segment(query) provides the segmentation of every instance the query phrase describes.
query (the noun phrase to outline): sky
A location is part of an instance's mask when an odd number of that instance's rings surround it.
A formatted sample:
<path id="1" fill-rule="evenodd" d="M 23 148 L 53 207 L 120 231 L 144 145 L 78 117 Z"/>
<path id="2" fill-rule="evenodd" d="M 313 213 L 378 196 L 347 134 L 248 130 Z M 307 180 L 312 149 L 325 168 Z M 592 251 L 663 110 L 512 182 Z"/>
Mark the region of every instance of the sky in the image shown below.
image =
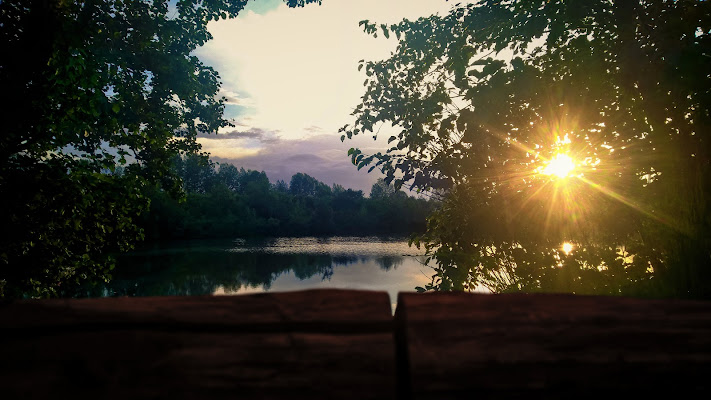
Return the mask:
<path id="1" fill-rule="evenodd" d="M 203 135 L 198 140 L 214 161 L 266 172 L 272 182 L 282 179 L 288 183 L 292 175 L 298 172 L 306 173 L 329 185 L 336 183 L 368 194 L 373 183 L 382 175 L 377 171 L 358 170 L 351 163 L 346 151 L 351 147 L 360 147 L 366 154 L 386 149 L 384 141 L 374 141 L 372 136 L 360 136 L 342 143 L 337 128 L 354 121 L 351 114 L 364 92 L 365 73 L 357 70 L 359 59 L 374 60 L 387 58 L 397 45 L 395 38 L 373 37 L 366 35 L 358 24 L 362 20 L 390 24 L 448 11 L 453 3 L 442 0 L 324 0 L 322 5 L 312 4 L 302 8 L 289 9 L 281 0 L 252 0 L 237 18 L 209 23 L 208 28 L 214 38 L 196 52 L 197 57 L 220 73 L 223 85 L 219 95 L 227 98 L 225 116 L 236 126 L 223 129 L 216 135 Z M 381 131 L 382 139 L 390 136 Z"/>

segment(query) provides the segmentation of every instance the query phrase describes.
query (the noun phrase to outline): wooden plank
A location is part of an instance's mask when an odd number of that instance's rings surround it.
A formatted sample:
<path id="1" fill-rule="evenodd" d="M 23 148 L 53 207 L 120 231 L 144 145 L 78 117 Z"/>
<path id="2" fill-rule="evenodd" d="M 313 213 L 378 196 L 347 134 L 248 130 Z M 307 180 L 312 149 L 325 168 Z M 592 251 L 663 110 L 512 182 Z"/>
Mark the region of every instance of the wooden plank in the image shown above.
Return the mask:
<path id="1" fill-rule="evenodd" d="M 21 301 L 0 308 L 0 317 L 8 329 L 33 331 L 43 327 L 62 328 L 83 327 L 90 326 L 96 329 L 120 325 L 190 326 L 198 325 L 202 327 L 207 325 L 232 329 L 269 326 L 276 323 L 279 330 L 283 324 L 318 324 L 326 321 L 328 326 L 371 323 L 380 324 L 390 324 L 392 313 L 383 314 L 382 303 L 388 297 L 386 292 L 326 289 L 294 292 L 268 293 L 234 296 L 125 297 L 121 298 L 64 299 Z"/>
<path id="2" fill-rule="evenodd" d="M 384 292 L 325 290 L 222 297 L 177 297 L 36 301 L 22 302 L 0 307 L 0 320 L 7 338 L 0 343 L 0 386 L 8 398 L 44 398 L 48 397 L 99 398 L 390 398 L 395 396 L 394 353 L 389 296 Z"/>
<path id="3" fill-rule="evenodd" d="M 525 396 L 566 397 L 587 397 L 620 392 L 658 395 L 668 391 L 687 390 L 703 392 L 711 387 L 708 377 L 711 372 L 711 303 L 703 302 L 561 295 L 490 295 L 459 293 L 407 294 L 400 293 L 395 317 L 398 359 L 399 392 L 402 398 L 514 397 Z"/>

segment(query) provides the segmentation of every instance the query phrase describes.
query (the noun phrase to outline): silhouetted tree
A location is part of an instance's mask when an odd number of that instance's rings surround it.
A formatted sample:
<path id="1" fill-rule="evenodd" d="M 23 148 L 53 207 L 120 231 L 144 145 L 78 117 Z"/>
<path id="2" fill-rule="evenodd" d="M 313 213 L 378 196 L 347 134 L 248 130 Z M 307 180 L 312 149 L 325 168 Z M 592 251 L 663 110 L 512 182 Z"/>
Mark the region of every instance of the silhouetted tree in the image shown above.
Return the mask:
<path id="1" fill-rule="evenodd" d="M 207 157 L 200 155 L 194 155 L 190 154 L 184 157 L 177 157 L 175 161 L 177 172 L 182 181 L 185 192 L 204 193 L 208 192 L 216 181 L 216 174 L 214 165 Z"/>
<path id="2" fill-rule="evenodd" d="M 292 176 L 289 187 L 289 190 L 292 195 L 311 196 L 320 196 L 330 194 L 331 189 L 327 185 L 304 173 L 297 173 Z"/>
<path id="3" fill-rule="evenodd" d="M 386 183 L 383 178 L 380 178 L 372 185 L 370 193 L 370 198 L 374 199 L 379 198 L 387 198 L 392 196 L 400 190 L 394 188 L 393 186 Z"/>
<path id="4" fill-rule="evenodd" d="M 396 188 L 405 183 L 418 190 L 446 192 L 444 204 L 430 219 L 428 233 L 414 244 L 427 246 L 439 265 L 429 289 L 471 289 L 483 283 L 502 290 L 553 290 L 704 297 L 711 296 L 711 208 L 708 195 L 711 188 L 709 130 L 711 123 L 711 4 L 697 0 L 663 1 L 486 1 L 454 6 L 449 13 L 391 25 L 360 22 L 368 34 L 396 35 L 400 44 L 389 59 L 361 64 L 367 74 L 366 92 L 355 111 L 355 122 L 342 128 L 344 138 L 363 133 L 388 132 L 391 149 L 369 156 L 354 148 L 349 153 L 357 167 L 379 168 Z M 574 244 L 572 252 L 561 249 L 564 240 Z"/>
<path id="5" fill-rule="evenodd" d="M 224 100 L 216 97 L 220 86 L 218 73 L 201 62 L 192 52 L 210 39 L 207 22 L 236 16 L 243 8 L 247 0 L 178 1 L 170 12 L 168 1 L 137 0 L 133 1 L 105 0 L 71 1 L 49 0 L 8 0 L 0 2 L 0 86 L 10 101 L 0 109 L 4 129 L 0 139 L 0 195 L 5 201 L 0 217 L 0 296 L 53 296 L 61 293 L 65 287 L 90 279 L 108 279 L 114 264 L 110 252 L 129 250 L 142 235 L 135 218 L 148 205 L 142 187 L 157 184 L 178 196 L 181 183 L 168 168 L 176 154 L 197 154 L 200 148 L 196 140 L 198 132 L 213 132 L 229 123 L 223 118 Z M 314 0 L 287 0 L 290 6 L 301 6 Z M 123 166 L 123 174 L 109 174 L 119 165 Z"/>
<path id="6" fill-rule="evenodd" d="M 289 186 L 282 180 L 278 180 L 276 184 L 274 185 L 274 189 L 278 192 L 284 193 L 288 192 L 289 188 Z"/>
<path id="7" fill-rule="evenodd" d="M 236 192 L 240 191 L 240 172 L 234 165 L 230 164 L 220 164 L 218 171 L 218 180 L 224 184 L 229 190 Z"/>

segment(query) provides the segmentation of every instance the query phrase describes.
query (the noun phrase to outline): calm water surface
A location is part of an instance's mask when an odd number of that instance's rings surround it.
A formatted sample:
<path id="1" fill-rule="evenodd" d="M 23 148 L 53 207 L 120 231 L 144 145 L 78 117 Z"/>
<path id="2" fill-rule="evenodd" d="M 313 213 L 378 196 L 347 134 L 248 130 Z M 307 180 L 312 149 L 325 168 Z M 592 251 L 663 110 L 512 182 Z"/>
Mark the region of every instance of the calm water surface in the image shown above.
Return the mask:
<path id="1" fill-rule="evenodd" d="M 333 237 L 325 238 L 304 237 L 300 238 L 276 238 L 256 240 L 189 241 L 157 246 L 119 256 L 113 280 L 108 284 L 91 289 L 87 296 L 102 296 L 206 295 L 211 294 L 224 295 L 274 291 L 289 291 L 319 288 L 339 288 L 387 291 L 394 307 L 398 291 L 415 291 L 415 286 L 423 286 L 430 281 L 433 270 L 424 264 L 423 251 L 407 245 L 407 241 L 399 238 L 355 237 Z"/>

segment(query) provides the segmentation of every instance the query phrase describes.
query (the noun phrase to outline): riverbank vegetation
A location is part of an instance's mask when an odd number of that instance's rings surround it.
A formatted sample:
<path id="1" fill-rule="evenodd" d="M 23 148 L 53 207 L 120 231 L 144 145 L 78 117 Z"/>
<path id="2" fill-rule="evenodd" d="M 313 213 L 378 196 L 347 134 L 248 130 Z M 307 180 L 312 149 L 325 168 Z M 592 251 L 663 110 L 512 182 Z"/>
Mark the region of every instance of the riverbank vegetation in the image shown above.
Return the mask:
<path id="1" fill-rule="evenodd" d="M 661 297 L 711 298 L 711 46 L 711 4 L 705 0 L 593 1 L 487 1 L 455 5 L 448 13 L 390 25 L 361 21 L 366 34 L 398 38 L 400 44 L 389 59 L 360 63 L 367 75 L 366 92 L 354 113 L 354 122 L 342 128 L 343 138 L 387 132 L 391 149 L 370 155 L 353 148 L 351 152 L 353 163 L 383 170 L 392 184 L 447 193 L 443 205 L 430 219 L 427 234 L 415 243 L 426 247 L 439 263 L 428 290 L 470 290 L 484 283 L 499 292 L 568 292 L 592 294 L 628 294 Z"/>
<path id="2" fill-rule="evenodd" d="M 182 179 L 185 196 L 179 199 L 156 186 L 149 187 L 145 193 L 151 205 L 139 220 L 147 241 L 206 238 L 266 236 L 383 235 L 407 235 L 425 232 L 426 218 L 435 208 L 436 201 L 411 196 L 384 183 L 382 179 L 374 184 L 368 197 L 360 190 L 346 189 L 336 184 L 329 186 L 306 174 L 296 173 L 289 182 L 279 181 L 272 185 L 264 172 L 240 169 L 230 164 L 216 165 L 204 157 L 191 156 L 174 159 L 172 171 Z"/>
<path id="3" fill-rule="evenodd" d="M 115 253 L 130 251 L 139 241 L 258 235 L 394 234 L 422 230 L 428 213 L 427 229 L 413 244 L 424 247 L 437 263 L 431 283 L 420 290 L 471 290 L 483 284 L 498 292 L 559 291 L 592 294 L 625 294 L 711 299 L 711 2 L 698 0 L 482 1 L 454 5 L 450 12 L 389 25 L 361 21 L 365 33 L 399 40 L 391 57 L 357 65 L 367 76 L 362 102 L 354 109 L 352 123 L 343 127 L 341 141 L 356 135 L 387 135 L 389 149 L 371 155 L 351 148 L 351 160 L 360 169 L 378 169 L 385 174 L 366 197 L 362 192 L 324 184 L 303 173 L 273 185 L 264 173 L 210 164 L 196 138 L 228 126 L 219 74 L 193 54 L 211 38 L 208 22 L 236 17 L 247 1 L 105 1 L 11 0 L 0 3 L 0 86 L 12 99 L 1 109 L 4 131 L 0 138 L 0 194 L 4 201 L 0 217 L 0 297 L 51 297 L 70 285 L 111 279 Z M 440 206 L 408 196 L 397 189 L 403 187 L 444 196 Z M 321 0 L 284 0 L 295 8 Z"/>
<path id="4" fill-rule="evenodd" d="M 10 0 L 0 2 L 0 86 L 10 99 L 0 110 L 4 126 L 0 141 L 0 194 L 4 201 L 0 219 L 0 298 L 56 296 L 62 287 L 88 281 L 109 280 L 115 263 L 112 253 L 130 250 L 144 237 L 136 218 L 149 205 L 143 189 L 157 185 L 179 196 L 181 182 L 169 169 L 174 156 L 200 153 L 197 133 L 214 132 L 231 124 L 224 117 L 225 99 L 218 95 L 221 86 L 219 74 L 193 54 L 212 37 L 207 27 L 209 22 L 236 17 L 244 8 L 248 0 L 183 1 L 173 2 L 145 0 L 40 1 Z M 289 7 L 300 7 L 319 0 L 285 0 Z M 124 173 L 111 174 L 119 165 Z"/>

